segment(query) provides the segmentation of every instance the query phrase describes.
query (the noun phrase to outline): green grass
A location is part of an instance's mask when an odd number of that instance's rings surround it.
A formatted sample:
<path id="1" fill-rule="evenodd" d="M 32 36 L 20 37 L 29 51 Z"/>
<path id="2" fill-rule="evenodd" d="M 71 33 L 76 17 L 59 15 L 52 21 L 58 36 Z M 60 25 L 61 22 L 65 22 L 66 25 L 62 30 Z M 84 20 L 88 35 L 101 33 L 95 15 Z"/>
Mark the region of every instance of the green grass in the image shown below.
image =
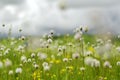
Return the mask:
<path id="1" fill-rule="evenodd" d="M 12 65 L 8 67 L 5 67 L 3 64 L 3 68 L 0 68 L 0 80 L 119 80 L 120 78 L 120 66 L 117 66 L 115 62 L 120 61 L 119 51 L 118 53 L 115 48 L 116 47 L 112 47 L 111 51 L 107 52 L 112 56 L 109 58 L 102 59 L 104 58 L 100 56 L 99 56 L 92 45 L 97 45 L 96 41 L 96 37 L 92 35 L 87 35 L 87 34 L 83 36 L 84 38 L 84 44 L 80 41 L 74 40 L 74 36 L 72 35 L 68 36 L 62 35 L 64 36 L 54 37 L 53 36 L 53 40 L 52 44 L 49 44 L 49 48 L 43 48 L 39 47 L 34 49 L 29 48 L 33 45 L 28 46 L 30 45 L 29 44 L 33 44 L 28 41 L 32 39 L 33 38 L 28 38 L 28 40 L 21 40 L 17 39 L 17 38 L 13 40 L 9 39 L 1 39 L 0 42 L 0 48 L 1 48 L 3 44 L 6 47 L 2 50 L 0 50 L 0 54 L 3 56 L 0 56 L 0 61 L 4 63 L 7 58 L 12 61 Z M 83 57 L 82 52 L 89 51 L 90 51 L 94 54 L 89 55 L 100 61 L 100 66 L 98 67 L 92 67 L 88 65 L 87 65 L 83 62 L 85 57 Z M 47 58 L 42 60 L 37 57 L 38 52 L 43 53 L 47 54 Z M 43 66 L 42 67 L 43 62 L 47 62 L 50 66 L 50 70 L 44 71 Z M 27 62 L 25 63 L 20 60 L 20 59 L 22 55 L 25 55 L 27 59 L 31 59 L 31 62 Z M 109 61 L 112 66 L 112 68 L 105 68 L 104 69 L 103 64 L 105 61 Z M 120 40 L 116 38 L 112 38 L 112 44 L 119 46 L 120 42 L 119 42 Z M 26 42 L 27 44 L 29 45 L 23 48 L 24 51 L 18 51 L 16 50 L 20 44 L 21 45 L 24 46 Z M 76 52 L 77 52 L 81 55 L 78 59 L 74 59 L 72 58 L 72 54 Z M 64 51 L 58 52 L 59 45 L 60 46 L 66 46 L 66 50 Z M 16 68 L 17 68 L 20 67 L 22 68 L 22 73 L 19 73 L 21 74 L 15 72 Z M 10 51 L 9 50 L 8 54 L 4 55 L 4 53 L 9 47 Z M 40 67 L 36 69 L 33 65 L 34 65 L 34 62 Z M 37 55 L 33 58 L 31 58 L 31 54 L 34 53 Z M 63 58 L 67 58 L 68 60 L 68 62 L 63 62 Z M 10 70 L 13 70 L 13 74 L 11 75 L 8 74 Z M 81 71 L 80 68 L 83 67 L 86 69 L 83 71 Z M 15 44 L 11 45 L 11 42 L 16 42 Z M 67 45 L 72 42 L 72 46 Z M 62 55 L 58 56 L 59 53 L 63 53 Z M 54 56 L 54 58 L 50 57 L 53 56 Z M 47 40 L 45 39 L 44 39 L 45 41 Z M 90 44 L 87 43 L 90 42 Z M 22 64 L 22 66 L 19 65 Z M 70 68 L 65 68 L 68 67 Z M 83 48 L 82 46 L 83 44 Z"/>

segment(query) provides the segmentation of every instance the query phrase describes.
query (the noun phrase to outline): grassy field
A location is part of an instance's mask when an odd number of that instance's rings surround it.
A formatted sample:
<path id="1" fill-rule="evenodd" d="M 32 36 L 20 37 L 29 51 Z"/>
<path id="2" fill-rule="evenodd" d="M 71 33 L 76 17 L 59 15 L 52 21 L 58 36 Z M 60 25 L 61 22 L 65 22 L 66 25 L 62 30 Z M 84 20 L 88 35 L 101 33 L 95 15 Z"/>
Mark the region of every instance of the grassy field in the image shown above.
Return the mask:
<path id="1" fill-rule="evenodd" d="M 85 32 L 81 30 L 80 31 L 76 30 L 75 35 L 71 35 L 53 36 L 54 35 L 52 31 L 48 35 L 36 39 L 32 37 L 22 36 L 18 38 L 13 38 L 9 36 L 8 38 L 2 38 L 0 41 L 0 80 L 119 80 L 120 78 L 120 38 L 116 36 L 112 37 L 108 37 L 108 35 L 105 36 L 107 37 L 102 37 L 90 35 L 86 34 L 86 30 Z"/>

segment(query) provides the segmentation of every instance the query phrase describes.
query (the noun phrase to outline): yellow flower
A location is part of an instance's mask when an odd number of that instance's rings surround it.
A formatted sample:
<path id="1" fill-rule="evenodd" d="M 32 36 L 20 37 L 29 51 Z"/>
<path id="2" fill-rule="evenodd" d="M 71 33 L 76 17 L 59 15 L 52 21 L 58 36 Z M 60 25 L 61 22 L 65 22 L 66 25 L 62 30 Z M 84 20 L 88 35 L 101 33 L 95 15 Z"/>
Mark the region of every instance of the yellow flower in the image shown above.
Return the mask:
<path id="1" fill-rule="evenodd" d="M 40 72 L 39 71 L 35 71 L 32 76 L 33 76 L 33 80 L 37 80 L 35 79 L 40 80 Z"/>
<path id="2" fill-rule="evenodd" d="M 66 70 L 67 69 L 61 69 L 60 74 L 64 73 Z"/>
<path id="3" fill-rule="evenodd" d="M 78 72 L 78 75 L 82 74 L 80 73 L 82 72 Z"/>
<path id="4" fill-rule="evenodd" d="M 73 70 L 73 66 L 69 66 L 70 70 Z"/>
<path id="5" fill-rule="evenodd" d="M 95 50 L 92 46 L 87 49 L 90 50 L 93 54 L 95 51 Z"/>
<path id="6" fill-rule="evenodd" d="M 107 77 L 104 77 L 104 80 L 107 80 Z"/>
<path id="7" fill-rule="evenodd" d="M 59 60 L 55 60 L 55 63 L 58 64 L 62 61 Z"/>

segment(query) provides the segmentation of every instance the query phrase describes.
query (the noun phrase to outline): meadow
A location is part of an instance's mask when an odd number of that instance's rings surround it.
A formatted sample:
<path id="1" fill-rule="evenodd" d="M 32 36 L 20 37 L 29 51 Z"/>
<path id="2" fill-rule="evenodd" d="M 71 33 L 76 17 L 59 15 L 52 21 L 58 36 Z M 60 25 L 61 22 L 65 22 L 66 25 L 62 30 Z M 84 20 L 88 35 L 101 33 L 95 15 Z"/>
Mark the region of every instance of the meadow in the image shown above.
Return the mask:
<path id="1" fill-rule="evenodd" d="M 35 38 L 28 36 L 21 35 L 17 37 L 12 37 L 11 34 L 11 29 L 8 33 L 8 37 L 0 39 L 0 80 L 120 80 L 120 36 L 118 35 L 112 35 L 109 33 L 105 35 L 93 35 L 87 34 L 88 29 L 86 28 L 79 27 L 74 30 L 74 34 L 65 34 L 57 37 L 55 31 L 51 30 L 46 34 L 40 37 L 39 38 L 38 36 L 36 41 Z M 20 28 L 19 32 L 21 33 L 22 31 Z"/>

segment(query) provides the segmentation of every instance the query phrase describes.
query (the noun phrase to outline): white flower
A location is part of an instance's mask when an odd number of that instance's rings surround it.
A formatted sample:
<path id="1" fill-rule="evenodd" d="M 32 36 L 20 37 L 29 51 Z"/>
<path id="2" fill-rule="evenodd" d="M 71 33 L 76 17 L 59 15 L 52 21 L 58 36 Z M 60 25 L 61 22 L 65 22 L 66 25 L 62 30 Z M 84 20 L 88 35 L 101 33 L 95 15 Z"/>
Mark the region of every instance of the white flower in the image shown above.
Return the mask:
<path id="1" fill-rule="evenodd" d="M 120 37 L 120 35 L 118 35 L 118 40 Z"/>
<path id="2" fill-rule="evenodd" d="M 112 46 L 112 44 L 110 43 L 106 43 L 104 46 L 105 50 L 107 51 L 111 50 Z"/>
<path id="3" fill-rule="evenodd" d="M 80 39 L 82 36 L 82 32 L 77 32 L 74 37 L 75 40 L 80 40 Z"/>
<path id="4" fill-rule="evenodd" d="M 47 62 L 43 62 L 42 66 L 44 67 L 49 65 L 48 64 Z"/>
<path id="5" fill-rule="evenodd" d="M 24 55 L 22 56 L 21 57 L 21 61 L 23 62 L 27 60 L 26 56 Z"/>
<path id="6" fill-rule="evenodd" d="M 116 49 L 119 53 L 120 51 L 120 47 L 117 47 Z"/>
<path id="7" fill-rule="evenodd" d="M 13 75 L 13 70 L 11 70 L 7 73 L 10 75 Z"/>
<path id="8" fill-rule="evenodd" d="M 47 58 L 47 54 L 43 53 L 38 53 L 37 55 L 39 59 L 43 60 Z"/>
<path id="9" fill-rule="evenodd" d="M 112 68 L 112 67 L 109 61 L 105 61 L 103 65 L 105 68 Z"/>
<path id="10" fill-rule="evenodd" d="M 93 53 L 91 51 L 87 51 L 86 53 L 85 51 L 85 56 L 89 56 Z"/>
<path id="11" fill-rule="evenodd" d="M 25 36 L 21 36 L 20 40 L 25 40 Z"/>
<path id="12" fill-rule="evenodd" d="M 68 62 L 68 58 L 63 58 L 63 62 Z"/>
<path id="13" fill-rule="evenodd" d="M 29 62 L 33 61 L 29 58 L 28 61 Z"/>
<path id="14" fill-rule="evenodd" d="M 31 56 L 33 59 L 35 57 L 35 53 L 32 53 Z"/>
<path id="15" fill-rule="evenodd" d="M 100 62 L 98 60 L 91 57 L 86 57 L 85 60 L 85 64 L 90 66 L 93 67 L 100 67 Z"/>
<path id="16" fill-rule="evenodd" d="M 11 60 L 7 59 L 6 59 L 4 63 L 5 67 L 9 67 L 13 65 L 12 64 Z"/>
<path id="17" fill-rule="evenodd" d="M 100 67 L 100 61 L 99 61 L 95 59 L 93 59 L 93 62 L 91 64 L 92 67 Z"/>
<path id="18" fill-rule="evenodd" d="M 117 66 L 120 66 L 120 61 L 118 61 L 117 64 Z"/>
<path id="19" fill-rule="evenodd" d="M 34 66 L 37 70 L 39 67 L 39 65 L 35 64 Z"/>
<path id="20" fill-rule="evenodd" d="M 17 51 L 25 52 L 24 51 L 24 47 L 25 46 L 19 45 L 17 49 Z"/>
<path id="21" fill-rule="evenodd" d="M 47 41 L 50 45 L 52 43 L 52 39 L 48 39 Z"/>
<path id="22" fill-rule="evenodd" d="M 0 68 L 3 68 L 3 64 L 0 60 Z"/>
<path id="23" fill-rule="evenodd" d="M 80 56 L 80 54 L 78 53 L 73 53 L 72 56 L 73 59 L 78 59 Z"/>
<path id="24" fill-rule="evenodd" d="M 58 52 L 61 52 L 62 50 L 62 48 L 60 46 L 58 49 Z"/>
<path id="25" fill-rule="evenodd" d="M 85 71 L 85 67 L 81 67 L 80 69 L 81 71 Z"/>
<path id="26" fill-rule="evenodd" d="M 44 71 L 49 71 L 50 70 L 50 66 L 45 66 L 43 67 Z"/>
<path id="27" fill-rule="evenodd" d="M 4 55 L 7 55 L 9 53 L 10 49 L 9 48 L 5 50 Z"/>
<path id="28" fill-rule="evenodd" d="M 22 68 L 16 68 L 16 71 L 14 72 L 18 73 L 22 73 Z"/>
<path id="29" fill-rule="evenodd" d="M 50 34 L 49 33 L 48 38 L 52 38 L 52 35 Z"/>
<path id="30" fill-rule="evenodd" d="M 62 50 L 66 51 L 64 50 L 66 50 L 66 46 L 62 46 Z"/>
<path id="31" fill-rule="evenodd" d="M 50 34 L 53 35 L 54 34 L 54 30 L 50 30 Z"/>
<path id="32" fill-rule="evenodd" d="M 104 46 L 98 46 L 96 47 L 95 48 L 96 52 L 101 56 L 103 56 L 105 54 L 106 50 L 105 50 Z"/>

